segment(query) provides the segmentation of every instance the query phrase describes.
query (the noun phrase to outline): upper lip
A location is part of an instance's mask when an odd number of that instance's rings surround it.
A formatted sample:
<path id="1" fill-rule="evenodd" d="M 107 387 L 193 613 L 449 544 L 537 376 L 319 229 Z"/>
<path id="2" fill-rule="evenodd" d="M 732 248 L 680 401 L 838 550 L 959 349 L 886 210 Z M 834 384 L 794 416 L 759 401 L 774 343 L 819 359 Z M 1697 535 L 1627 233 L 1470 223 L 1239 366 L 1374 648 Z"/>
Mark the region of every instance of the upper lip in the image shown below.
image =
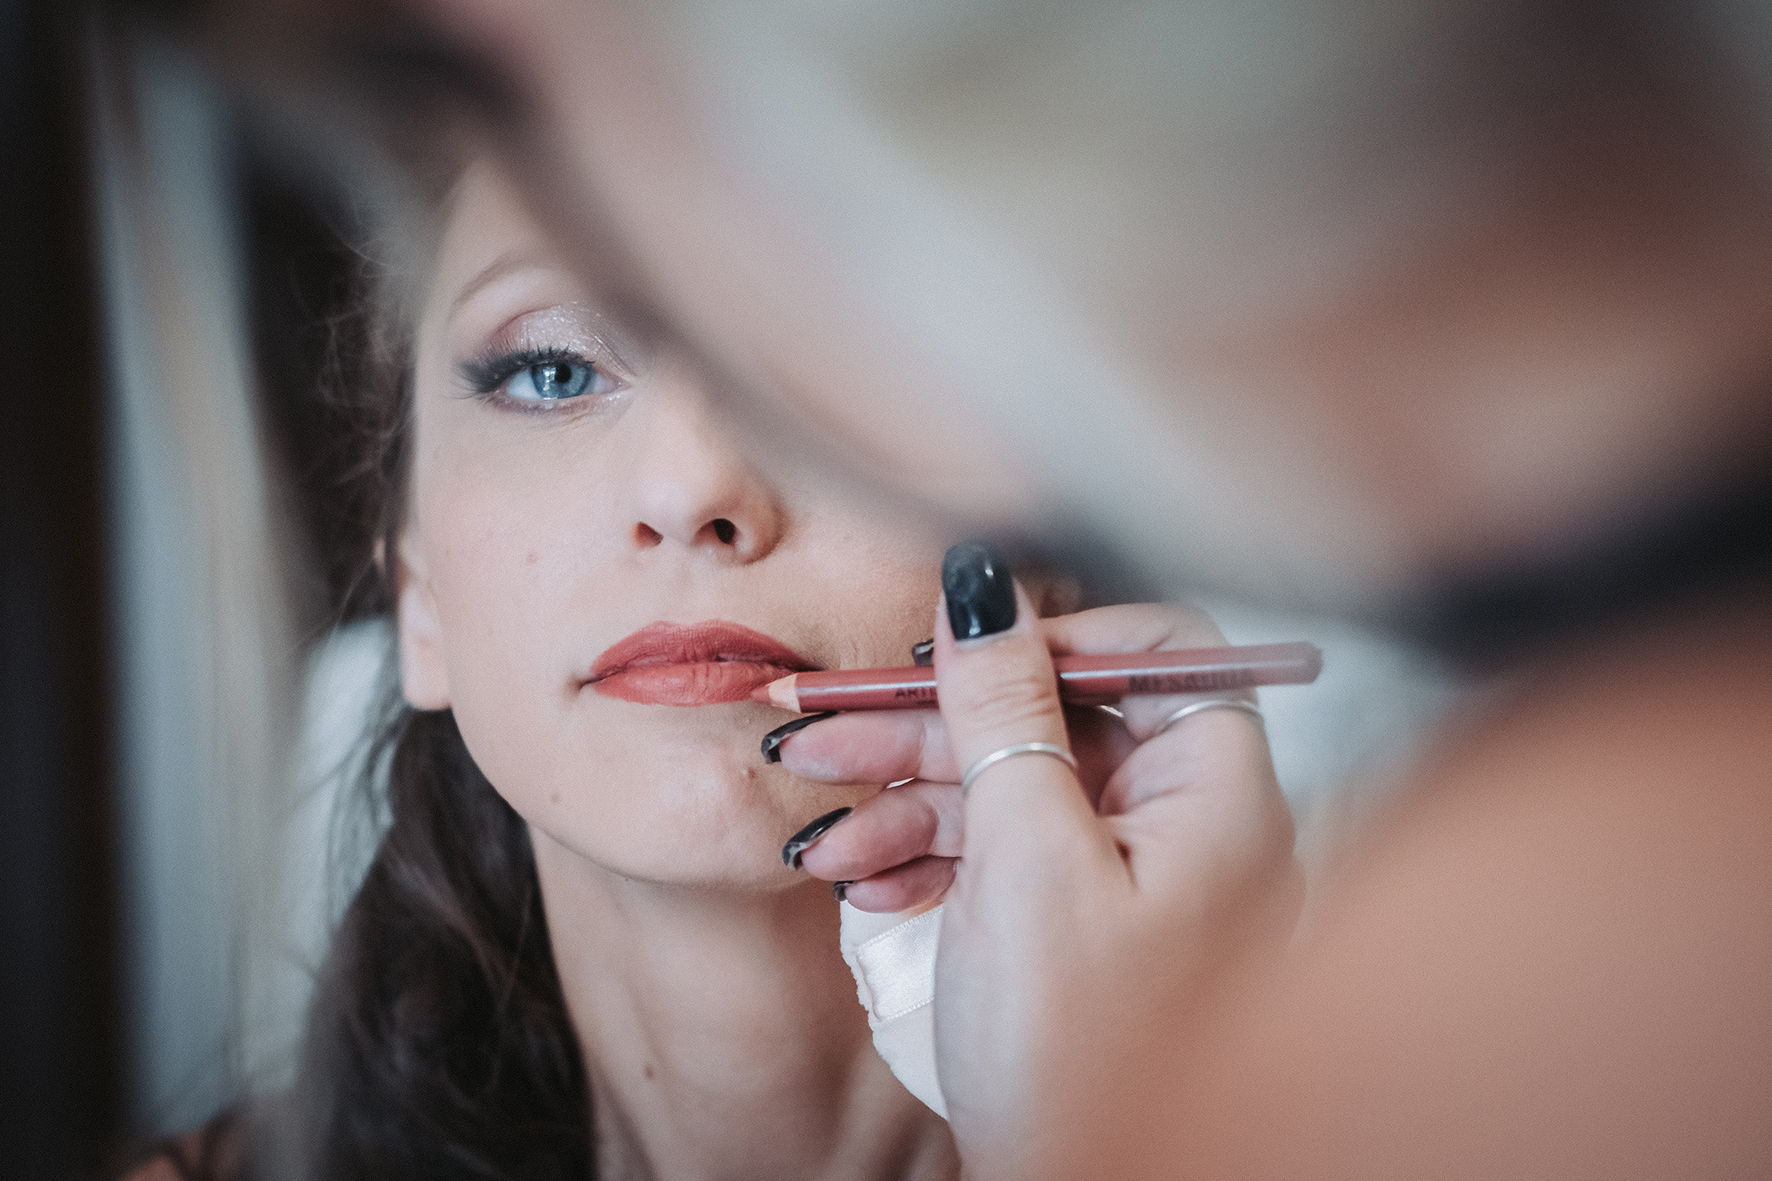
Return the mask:
<path id="1" fill-rule="evenodd" d="M 690 624 L 659 621 L 646 625 L 608 648 L 597 659 L 586 679 L 587 684 L 636 668 L 720 662 L 742 662 L 780 666 L 791 672 L 816 670 L 819 666 L 775 639 L 738 624 L 720 620 L 711 620 Z"/>

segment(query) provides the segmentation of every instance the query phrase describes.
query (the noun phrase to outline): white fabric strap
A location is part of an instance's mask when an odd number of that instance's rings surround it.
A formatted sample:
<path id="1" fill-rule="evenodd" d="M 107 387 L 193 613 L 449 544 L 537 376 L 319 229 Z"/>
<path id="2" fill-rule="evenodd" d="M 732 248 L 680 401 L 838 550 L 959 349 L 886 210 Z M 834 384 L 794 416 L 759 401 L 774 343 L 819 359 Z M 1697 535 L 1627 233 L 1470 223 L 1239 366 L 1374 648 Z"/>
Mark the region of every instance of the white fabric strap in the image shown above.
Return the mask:
<path id="1" fill-rule="evenodd" d="M 937 907 L 899 924 L 861 944 L 855 951 L 858 987 L 864 1005 L 880 1023 L 891 1021 L 933 1000 L 933 967 L 940 936 L 941 910 Z"/>
<path id="2" fill-rule="evenodd" d="M 945 1119 L 946 1109 L 935 1067 L 933 1016 L 934 971 L 941 926 L 941 906 L 909 914 L 879 915 L 863 912 L 845 903 L 840 906 L 842 921 L 840 947 L 856 982 L 858 999 L 866 1010 L 875 1047 L 892 1072 L 911 1093 Z"/>

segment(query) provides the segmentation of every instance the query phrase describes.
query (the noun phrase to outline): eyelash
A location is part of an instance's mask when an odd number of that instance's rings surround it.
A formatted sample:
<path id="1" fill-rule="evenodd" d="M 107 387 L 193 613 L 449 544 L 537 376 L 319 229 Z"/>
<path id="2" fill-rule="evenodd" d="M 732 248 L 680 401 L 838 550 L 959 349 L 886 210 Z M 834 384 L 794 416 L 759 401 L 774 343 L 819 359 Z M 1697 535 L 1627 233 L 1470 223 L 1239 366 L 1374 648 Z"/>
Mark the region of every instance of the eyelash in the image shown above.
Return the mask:
<path id="1" fill-rule="evenodd" d="M 458 368 L 461 377 L 476 398 L 514 410 L 533 413 L 556 413 L 575 403 L 592 403 L 596 395 L 583 395 L 552 402 L 513 397 L 503 392 L 510 381 L 525 370 L 534 366 L 559 363 L 585 366 L 596 377 L 622 384 L 607 368 L 598 365 L 576 351 L 554 347 L 511 350 L 491 349 L 461 362 Z"/>

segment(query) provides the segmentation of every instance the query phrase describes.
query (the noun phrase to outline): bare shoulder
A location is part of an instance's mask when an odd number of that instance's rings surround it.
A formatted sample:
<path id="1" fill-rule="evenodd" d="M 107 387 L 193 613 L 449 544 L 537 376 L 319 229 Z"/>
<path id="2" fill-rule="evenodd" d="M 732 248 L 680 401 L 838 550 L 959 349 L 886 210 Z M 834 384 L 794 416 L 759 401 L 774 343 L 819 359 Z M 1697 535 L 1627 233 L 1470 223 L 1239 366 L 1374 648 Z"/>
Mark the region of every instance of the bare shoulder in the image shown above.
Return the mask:
<path id="1" fill-rule="evenodd" d="M 1772 841 L 1772 650 L 1762 627 L 1754 643 L 1708 652 L 1669 642 L 1686 665 L 1651 682 L 1627 661 L 1538 686 L 1449 750 L 1391 822 L 1378 829 L 1330 892 L 1290 968 L 1249 988 L 1213 1035 L 1189 1120 L 1200 1160 L 1219 1176 L 1408 1177 L 1585 1176 L 1618 1178 L 1767 1175 L 1772 1163 L 1772 989 Z"/>
<path id="2" fill-rule="evenodd" d="M 243 1154 L 240 1136 L 240 1112 L 236 1109 L 225 1113 L 201 1128 L 177 1137 L 171 1137 L 152 1146 L 121 1175 L 122 1181 L 228 1181 L 239 1176 Z"/>
<path id="3" fill-rule="evenodd" d="M 124 1175 L 123 1181 L 187 1181 L 193 1174 L 183 1170 L 170 1155 L 159 1154 L 136 1166 Z"/>

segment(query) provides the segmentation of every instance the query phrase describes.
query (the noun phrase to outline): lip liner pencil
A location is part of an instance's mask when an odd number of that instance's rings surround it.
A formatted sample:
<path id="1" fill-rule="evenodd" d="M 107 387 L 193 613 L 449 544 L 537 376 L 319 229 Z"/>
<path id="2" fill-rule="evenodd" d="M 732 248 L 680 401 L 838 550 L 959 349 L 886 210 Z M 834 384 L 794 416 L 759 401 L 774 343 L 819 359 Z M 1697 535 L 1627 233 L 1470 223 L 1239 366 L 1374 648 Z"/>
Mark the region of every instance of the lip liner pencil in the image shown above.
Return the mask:
<path id="1" fill-rule="evenodd" d="M 1062 701 L 1075 705 L 1112 704 L 1127 696 L 1192 693 L 1280 684 L 1309 684 L 1321 671 L 1322 653 L 1314 644 L 1291 643 L 1114 654 L 1060 656 L 1054 660 Z M 927 666 L 796 673 L 761 686 L 752 693 L 752 699 L 794 712 L 882 710 L 931 707 L 938 704 L 934 669 Z"/>

